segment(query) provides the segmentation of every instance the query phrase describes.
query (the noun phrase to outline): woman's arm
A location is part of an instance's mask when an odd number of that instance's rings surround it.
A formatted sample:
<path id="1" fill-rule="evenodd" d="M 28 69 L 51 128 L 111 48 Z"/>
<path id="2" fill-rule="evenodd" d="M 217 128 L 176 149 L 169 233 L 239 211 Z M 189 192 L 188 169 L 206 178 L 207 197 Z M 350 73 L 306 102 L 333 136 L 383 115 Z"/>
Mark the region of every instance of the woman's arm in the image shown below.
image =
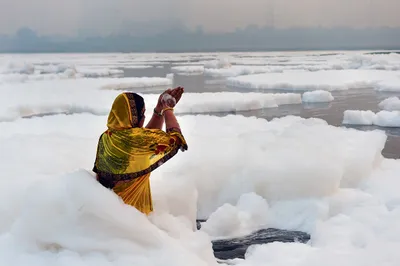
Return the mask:
<path id="1" fill-rule="evenodd" d="M 162 110 L 162 106 L 158 104 L 154 110 L 153 114 L 149 122 L 146 127 L 146 128 L 151 129 L 162 129 L 164 122 L 164 118 L 162 114 L 161 115 Z"/>
<path id="2" fill-rule="evenodd" d="M 184 87 L 178 87 L 172 90 L 170 89 L 166 90 L 165 92 L 161 94 L 158 100 L 157 106 L 155 108 L 151 119 L 145 128 L 152 129 L 162 129 L 164 122 L 164 118 L 166 121 L 166 130 L 174 128 L 181 130 L 175 116 L 168 106 L 174 107 L 179 101 L 184 91 Z M 165 94 L 169 94 L 171 99 L 175 99 L 174 103 L 167 99 L 169 98 L 163 99 Z M 168 118 L 168 123 L 167 121 Z"/>
<path id="3" fill-rule="evenodd" d="M 167 108 L 163 113 L 165 119 L 166 125 L 166 130 L 167 132 L 173 130 L 178 130 L 179 132 L 181 131 L 180 126 L 173 112 L 172 107 L 171 109 Z"/>

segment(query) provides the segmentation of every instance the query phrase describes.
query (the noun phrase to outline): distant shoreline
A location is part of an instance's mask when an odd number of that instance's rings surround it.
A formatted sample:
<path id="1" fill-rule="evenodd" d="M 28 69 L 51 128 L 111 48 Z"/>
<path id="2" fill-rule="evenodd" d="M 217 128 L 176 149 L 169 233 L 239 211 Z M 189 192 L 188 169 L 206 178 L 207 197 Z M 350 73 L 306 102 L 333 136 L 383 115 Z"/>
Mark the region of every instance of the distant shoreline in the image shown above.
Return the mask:
<path id="1" fill-rule="evenodd" d="M 30 28 L 22 28 L 13 35 L 0 35 L 0 54 L 35 54 L 40 53 L 44 54 L 53 53 L 135 53 L 139 54 L 148 53 L 203 53 L 286 52 L 323 51 L 395 51 L 400 50 L 400 28 L 367 28 L 363 29 L 345 28 L 295 28 L 283 29 L 250 27 L 232 32 L 220 33 L 206 33 L 200 30 L 196 31 L 184 30 L 178 28 L 148 35 L 117 34 L 104 36 L 69 37 L 41 35 Z"/>
<path id="2" fill-rule="evenodd" d="M 172 50 L 140 51 L 97 51 L 0 51 L 0 54 L 147 54 L 151 53 L 160 54 L 168 54 L 211 53 L 247 53 L 290 52 L 351 52 L 355 51 L 366 52 L 370 52 L 373 54 L 400 53 L 400 47 L 386 48 L 381 48 L 375 47 L 369 48 L 361 47 L 359 48 L 344 48 L 340 49 L 326 48 L 312 48 L 284 49 L 218 49 L 186 50 Z"/>

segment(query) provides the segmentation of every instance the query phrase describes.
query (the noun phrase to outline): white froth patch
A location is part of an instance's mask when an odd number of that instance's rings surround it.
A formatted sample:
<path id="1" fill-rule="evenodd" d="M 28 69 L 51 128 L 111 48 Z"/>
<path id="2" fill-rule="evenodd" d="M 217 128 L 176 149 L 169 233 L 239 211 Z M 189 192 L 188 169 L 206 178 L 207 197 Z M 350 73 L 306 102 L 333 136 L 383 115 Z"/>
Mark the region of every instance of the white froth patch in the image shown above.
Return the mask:
<path id="1" fill-rule="evenodd" d="M 28 80 L 44 80 L 55 79 L 78 78 L 87 78 L 110 77 L 119 77 L 123 76 L 124 72 L 123 70 L 98 66 L 76 66 L 72 64 L 64 63 L 57 63 L 37 64 L 22 62 L 11 62 L 0 70 L 0 82 L 15 82 L 17 81 L 24 82 Z"/>
<path id="2" fill-rule="evenodd" d="M 227 57 L 219 57 L 214 60 L 212 60 L 204 62 L 204 67 L 208 69 L 220 69 L 229 68 L 233 65 L 230 63 L 230 59 L 229 56 Z"/>
<path id="3" fill-rule="evenodd" d="M 0 99 L 0 121 L 11 121 L 21 117 L 25 117 L 63 113 L 71 114 L 76 113 L 89 113 L 97 115 L 107 115 L 112 104 L 116 96 L 124 91 L 122 88 L 128 89 L 135 91 L 141 91 L 139 85 L 146 81 L 148 85 L 154 86 L 159 85 L 158 79 L 154 78 L 141 79 L 131 78 L 122 79 L 95 79 L 67 80 L 59 81 L 56 89 L 52 82 L 46 81 L 38 83 L 26 83 L 8 84 L 0 85 L 0 89 L 8 96 Z M 222 92 L 220 93 L 185 93 L 180 103 L 175 109 L 176 114 L 201 113 L 230 112 L 247 111 L 268 108 L 273 108 L 282 105 L 301 103 L 301 95 L 292 93 L 284 94 L 275 94 L 249 93 L 243 94 L 232 92 Z M 146 102 L 146 108 L 150 116 L 153 109 L 157 102 L 159 94 L 147 94 L 142 94 Z M 162 79 L 163 82 L 167 83 L 166 79 Z"/>
<path id="4" fill-rule="evenodd" d="M 266 200 L 260 196 L 254 193 L 248 193 L 241 196 L 235 206 L 227 203 L 218 208 L 214 213 L 212 213 L 206 222 L 202 224 L 201 230 L 214 238 L 223 238 L 235 236 L 241 236 L 252 233 L 255 230 L 267 227 L 269 212 L 269 206 Z"/>
<path id="5" fill-rule="evenodd" d="M 322 261 L 329 266 L 344 265 L 359 266 L 383 264 L 397 266 L 399 259 L 400 235 L 399 231 L 400 203 L 399 161 L 382 159 L 381 154 L 387 136 L 381 131 L 364 132 L 328 126 L 323 120 L 288 117 L 271 121 L 237 116 L 218 117 L 198 115 L 178 117 L 189 146 L 189 151 L 181 153 L 151 175 L 152 193 L 154 197 L 155 213 L 148 219 L 120 201 L 116 196 L 93 180 L 93 174 L 86 172 L 92 168 L 98 137 L 105 128 L 109 109 L 118 91 L 97 90 L 106 83 L 48 82 L 47 89 L 28 79 L 27 87 L 0 87 L 2 106 L 55 107 L 70 104 L 102 111 L 102 116 L 87 114 L 63 115 L 18 119 L 12 122 L 0 122 L 0 171 L 3 177 L 0 181 L 0 259 L 6 265 L 164 265 L 217 265 L 212 257 L 210 238 L 217 238 L 243 235 L 258 228 L 273 227 L 310 232 L 313 237 L 308 245 L 296 243 L 276 243 L 250 247 L 245 260 L 233 261 L 238 266 L 320 265 Z M 99 55 L 23 55 L 36 62 L 60 60 L 66 63 L 77 62 L 105 66 L 127 64 L 131 61 L 188 59 L 196 55 L 125 55 L 117 54 Z M 374 124 L 377 114 L 366 112 L 361 114 L 348 112 L 349 119 Z M 292 57 L 320 60 L 318 52 L 298 52 L 279 59 L 283 63 Z M 193 233 L 193 220 L 196 215 L 201 218 L 210 218 L 201 231 Z M 371 68 L 395 68 L 395 59 L 387 58 L 387 62 L 374 63 Z M 281 56 L 287 53 L 252 53 L 253 57 L 269 55 Z M 156 101 L 156 95 L 150 95 L 145 99 L 149 106 Z M 394 102 L 389 107 L 388 101 L 379 106 L 395 111 Z M 343 52 L 342 61 L 354 53 Z M 184 94 L 181 105 L 190 98 L 189 94 Z M 222 105 L 232 107 L 220 99 L 223 104 L 212 107 L 217 110 Z M 354 69 L 366 66 L 365 59 L 360 66 L 354 65 Z M 196 97 L 206 103 L 205 95 Z M 50 77 L 58 78 L 57 74 L 44 74 Z M 32 77 L 36 74 L 15 74 Z M 397 86 L 394 77 L 391 89 Z M 285 101 L 291 101 L 290 97 L 284 96 Z M 7 114 L 1 108 L 0 115 Z"/>
<path id="6" fill-rule="evenodd" d="M 355 55 L 345 58 L 345 64 L 343 64 L 343 68 L 358 69 L 371 69 L 382 70 L 395 71 L 400 70 L 400 55 L 395 53 L 391 53 L 387 54 L 376 54 L 372 55 L 364 54 Z"/>
<path id="7" fill-rule="evenodd" d="M 188 75 L 193 74 L 203 74 L 204 70 L 204 66 L 192 66 L 188 65 L 190 66 L 176 66 L 171 68 L 171 71 L 175 72 L 173 73 L 186 74 Z"/>
<path id="8" fill-rule="evenodd" d="M 389 111 L 383 110 L 376 113 L 371 111 L 355 110 L 346 110 L 344 113 L 343 124 L 352 125 L 374 125 L 382 127 L 400 127 L 400 111 Z"/>
<path id="9" fill-rule="evenodd" d="M 203 71 L 206 76 L 215 77 L 235 77 L 243 75 L 247 75 L 254 74 L 272 72 L 282 72 L 281 68 L 277 68 L 266 66 L 253 66 L 237 65 L 236 65 L 224 68 L 207 68 Z"/>
<path id="10" fill-rule="evenodd" d="M 385 80 L 379 81 L 378 86 L 377 84 L 376 89 L 377 91 L 396 92 L 400 92 L 400 74 L 399 74 L 396 76 L 392 77 Z M 395 72 L 399 73 L 398 71 Z"/>
<path id="11" fill-rule="evenodd" d="M 173 83 L 173 77 L 167 76 L 166 78 L 152 77 L 144 77 L 130 78 L 116 79 L 112 84 L 108 84 L 101 87 L 100 89 L 115 90 L 125 90 L 135 88 L 141 88 L 162 87 L 171 86 Z"/>
<path id="12" fill-rule="evenodd" d="M 234 112 L 256 110 L 266 108 L 274 108 L 282 105 L 295 104 L 301 104 L 301 95 L 293 93 L 281 94 L 248 93 L 243 94 L 234 92 L 221 92 L 219 93 L 190 93 L 184 94 L 181 102 L 175 107 L 176 113 L 204 113 L 227 112 Z"/>
<path id="13" fill-rule="evenodd" d="M 207 216 L 224 203 L 236 204 L 242 194 L 254 192 L 268 200 L 291 200 L 302 197 L 331 195 L 340 187 L 355 183 L 371 170 L 367 166 L 372 166 L 384 144 L 386 137 L 383 132 L 361 132 L 354 130 L 337 128 L 329 126 L 323 121 L 316 119 L 307 120 L 295 117 L 287 117 L 270 122 L 260 119 L 231 116 L 223 118 L 204 116 L 186 116 L 178 118 L 193 150 L 203 149 L 205 153 L 211 146 L 217 152 L 201 158 L 199 153 L 180 153 L 176 159 L 163 166 L 162 178 L 171 182 L 180 182 L 182 176 L 186 176 L 185 182 L 194 182 L 199 193 L 199 202 L 201 210 L 211 209 Z M 91 149 L 95 149 L 100 128 L 106 128 L 106 116 L 94 116 L 87 114 L 70 116 L 59 116 L 19 120 L 15 123 L 3 123 L 1 130 L 2 146 L 5 150 L 21 147 L 29 147 L 33 150 L 37 146 L 44 145 L 39 154 L 32 159 L 29 153 L 21 154 L 20 160 L 33 160 L 34 164 L 29 164 L 30 168 L 41 169 L 39 173 L 54 173 L 67 171 L 81 167 L 91 169 L 93 156 Z M 65 156 L 72 156 L 74 149 L 80 147 L 81 153 L 67 164 L 62 156 L 56 164 L 54 158 L 52 167 L 45 169 L 49 159 L 44 160 L 44 155 L 49 156 L 53 153 L 54 142 L 59 142 L 61 146 L 64 141 L 67 146 L 63 147 Z M 13 162 L 3 164 L 10 172 L 30 170 L 25 168 L 13 168 Z M 216 161 L 221 165 L 217 168 L 197 168 Z M 372 142 L 363 153 L 356 152 L 368 142 Z M 40 139 L 39 136 L 52 133 L 55 137 Z M 218 129 L 218 135 L 207 129 L 211 127 Z M 291 167 L 283 167 L 290 157 Z M 85 127 L 74 127 L 71 120 Z M 76 146 L 73 143 L 74 138 L 80 138 Z M 310 134 L 321 138 L 309 138 Z M 246 155 L 246 160 L 242 159 L 243 151 Z M 5 152 L 9 156 L 3 160 L 14 160 Z M 195 172 L 189 170 L 194 168 L 199 170 Z M 233 160 L 237 161 L 235 165 L 231 165 Z M 210 187 L 208 182 L 212 182 L 214 186 Z M 13 133 L 20 135 L 14 138 Z M 335 164 L 331 159 L 336 157 Z M 234 131 L 238 124 L 242 125 Z M 32 129 L 26 133 L 27 127 Z M 155 173 L 155 179 L 160 176 Z M 87 136 L 83 140 L 80 136 Z"/>
<path id="14" fill-rule="evenodd" d="M 335 99 L 334 98 L 330 92 L 321 90 L 315 90 L 317 91 L 305 92 L 302 96 L 302 101 L 306 103 L 318 103 L 331 102 Z"/>
<path id="15" fill-rule="evenodd" d="M 106 116 L 81 115 L 59 116 L 18 120 L 12 123 L 0 123 L 1 172 L 9 177 L 0 180 L 0 211 L 2 218 L 0 225 L 0 257 L 8 264 L 23 265 L 29 262 L 44 265 L 82 264 L 135 265 L 187 265 L 188 261 L 194 265 L 217 265 L 212 258 L 210 239 L 244 235 L 258 228 L 275 227 L 293 230 L 302 230 L 312 233 L 311 244 L 279 243 L 251 247 L 244 261 L 237 261 L 238 265 L 263 265 L 266 261 L 273 266 L 295 261 L 299 264 L 320 263 L 321 257 L 328 257 L 333 266 L 347 260 L 353 265 L 365 265 L 366 261 L 387 261 L 387 256 L 397 256 L 400 238 L 397 233 L 400 199 L 398 176 L 400 165 L 396 160 L 382 160 L 380 154 L 387 136 L 381 131 L 366 132 L 329 126 L 322 120 L 287 117 L 269 122 L 265 120 L 238 116 L 217 117 L 207 116 L 192 116 L 178 117 L 189 146 L 189 151 L 179 154 L 161 168 L 152 173 L 151 180 L 155 211 L 148 219 L 129 206 L 124 205 L 112 192 L 101 187 L 90 173 L 80 169 L 92 169 L 98 135 L 106 128 Z M 201 231 L 193 233 L 191 220 L 196 213 L 198 217 L 210 217 Z M 44 224 L 43 217 L 53 217 Z M 382 252 L 381 246 L 388 247 Z"/>
<path id="16" fill-rule="evenodd" d="M 352 125 L 373 125 L 373 121 L 375 117 L 375 113 L 373 111 L 367 110 L 368 111 L 360 110 L 346 110 L 344 113 L 343 124 Z"/>
<path id="17" fill-rule="evenodd" d="M 71 71 L 72 72 L 67 72 L 59 74 L 34 74 L 30 75 L 24 74 L 13 74 L 1 75 L 0 73 L 0 84 L 17 83 L 21 83 L 37 81 L 50 81 L 69 79 L 75 79 L 75 72 Z"/>
<path id="18" fill-rule="evenodd" d="M 400 111 L 400 99 L 397 97 L 390 97 L 384 100 L 379 103 L 379 107 L 384 110 L 389 111 Z"/>
<path id="19" fill-rule="evenodd" d="M 82 170 L 74 173 L 30 183 L 23 194 L 19 206 L 19 212 L 9 228 L 2 227 L 2 237 L 0 238 L 1 258 L 5 263 L 15 265 L 37 264 L 44 265 L 61 265 L 65 263 L 80 264 L 127 265 L 137 264 L 144 265 L 187 265 L 188 260 L 195 265 L 216 265 L 213 255 L 209 238 L 203 232 L 194 232 L 181 220 L 168 214 L 154 213 L 149 219 L 135 209 L 123 204 L 112 192 L 100 186 L 95 180 L 92 174 Z M 52 217 L 43 224 L 44 217 Z"/>
<path id="20" fill-rule="evenodd" d="M 124 73 L 124 71 L 120 69 L 99 68 L 85 68 L 77 67 L 76 70 L 74 77 L 77 78 L 91 78 L 110 77 L 122 77 Z"/>
<path id="21" fill-rule="evenodd" d="M 309 72 L 305 71 L 296 72 L 270 73 L 263 74 L 242 76 L 228 79 L 227 84 L 231 86 L 253 89 L 278 90 L 292 90 L 296 91 L 319 90 L 333 91 L 340 90 L 344 90 L 362 88 L 375 88 L 381 90 L 385 90 L 384 84 L 385 80 L 396 80 L 400 83 L 400 77 L 397 71 L 362 70 L 330 70 L 328 71 Z"/>
<path id="22" fill-rule="evenodd" d="M 152 68 L 155 66 L 151 65 L 127 65 L 123 66 L 124 68 L 131 69 L 145 69 Z"/>
<path id="23" fill-rule="evenodd" d="M 210 239 L 244 235 L 258 228 L 275 227 L 293 230 L 302 230 L 312 233 L 312 242 L 307 245 L 295 243 L 276 243 L 251 247 L 244 261 L 237 261 L 238 265 L 263 265 L 266 261 L 273 266 L 292 263 L 318 265 L 320 259 L 328 257 L 332 266 L 349 261 L 353 265 L 365 265 L 369 261 L 380 262 L 387 261 L 387 257 L 397 257 L 400 238 L 397 232 L 400 201 L 398 174 L 400 166 L 396 160 L 382 160 L 380 153 L 387 137 L 381 131 L 365 132 L 329 126 L 322 120 L 287 117 L 269 122 L 261 119 L 230 116 L 221 118 L 209 116 L 180 116 L 179 121 L 189 144 L 189 151 L 178 155 L 152 174 L 151 182 L 156 212 L 148 219 L 130 207 L 122 204 L 115 195 L 95 182 L 93 175 L 79 169 L 91 169 L 99 134 L 106 128 L 106 116 L 80 115 L 65 115 L 19 120 L 12 123 L 0 123 L 1 170 L 8 178 L 0 180 L 0 211 L 2 215 L 0 244 L 2 260 L 13 265 L 24 265 L 29 262 L 43 265 L 84 264 L 130 265 L 134 263 L 144 265 L 187 265 L 188 260 L 192 265 L 216 265 L 212 257 Z M 192 233 L 191 221 L 196 213 L 200 217 L 210 217 L 200 232 Z M 42 217 L 52 217 L 45 224 Z M 25 167 L 18 167 L 23 162 Z"/>
<path id="24" fill-rule="evenodd" d="M 88 67 L 125 68 L 134 65 L 148 65 L 165 64 L 170 61 L 173 65 L 197 65 L 202 64 L 208 69 L 214 69 L 229 68 L 233 65 L 267 66 L 271 66 L 283 69 L 303 69 L 307 71 L 316 71 L 334 69 L 351 69 L 382 70 L 395 71 L 400 69 L 400 57 L 397 53 L 381 54 L 370 54 L 360 51 L 331 51 L 327 53 L 311 52 L 292 52 L 234 53 L 194 53 L 182 54 L 178 53 L 170 54 L 147 54 L 143 53 L 137 54 L 125 54 L 121 53 L 111 54 L 63 54 L 3 55 L 0 59 L 0 72 L 31 73 L 44 68 L 51 69 L 61 68 L 65 66 L 72 67 Z"/>
<path id="25" fill-rule="evenodd" d="M 13 120 L 19 117 L 37 115 L 49 113 L 69 112 L 89 112 L 95 114 L 107 114 L 111 105 L 116 96 L 124 90 L 130 89 L 137 90 L 159 86 L 164 86 L 172 83 L 171 79 L 163 78 L 125 78 L 123 79 L 91 79 L 59 80 L 56 87 L 52 81 L 32 82 L 9 84 L 0 84 L 0 89 L 3 94 L 8 96 L 0 98 L 0 120 L 3 121 Z"/>

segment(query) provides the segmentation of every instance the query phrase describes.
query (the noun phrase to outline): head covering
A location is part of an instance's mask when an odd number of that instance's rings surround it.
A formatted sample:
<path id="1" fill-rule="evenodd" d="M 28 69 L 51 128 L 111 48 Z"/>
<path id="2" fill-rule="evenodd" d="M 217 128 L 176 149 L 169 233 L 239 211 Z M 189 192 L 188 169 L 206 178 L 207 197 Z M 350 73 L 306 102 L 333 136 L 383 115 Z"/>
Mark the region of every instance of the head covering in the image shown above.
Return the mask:
<path id="1" fill-rule="evenodd" d="M 144 99 L 139 95 L 135 93 L 122 93 L 116 97 L 113 103 L 108 119 L 107 127 L 112 130 L 120 130 L 132 128 L 137 128 L 144 115 L 145 109 Z"/>

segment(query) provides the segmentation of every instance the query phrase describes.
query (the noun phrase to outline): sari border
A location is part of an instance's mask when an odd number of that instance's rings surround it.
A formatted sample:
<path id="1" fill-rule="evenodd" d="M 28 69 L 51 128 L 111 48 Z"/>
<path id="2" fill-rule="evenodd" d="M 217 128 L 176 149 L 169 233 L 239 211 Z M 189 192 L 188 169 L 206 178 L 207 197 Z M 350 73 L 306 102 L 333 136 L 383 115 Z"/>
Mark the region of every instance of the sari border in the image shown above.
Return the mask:
<path id="1" fill-rule="evenodd" d="M 126 174 L 116 174 L 99 171 L 95 164 L 92 171 L 96 173 L 97 174 L 97 178 L 100 184 L 101 184 L 105 187 L 110 189 L 114 188 L 117 183 L 123 181 L 131 181 L 151 172 L 155 170 L 163 164 L 169 160 L 177 154 L 180 148 L 181 147 L 177 147 L 163 157 L 159 160 L 154 163 L 147 168 L 143 170 L 137 172 Z"/>
<path id="2" fill-rule="evenodd" d="M 128 105 L 130 109 L 131 123 L 131 124 L 133 128 L 137 127 L 139 122 L 138 119 L 138 114 L 137 112 L 135 99 L 133 95 L 133 94 L 128 93 L 124 93 L 125 96 L 128 101 Z"/>
<path id="3" fill-rule="evenodd" d="M 176 132 L 181 134 L 182 136 L 182 133 L 180 129 L 181 128 L 175 127 L 169 127 L 171 128 L 167 128 L 166 131 L 167 133 L 171 133 Z"/>

